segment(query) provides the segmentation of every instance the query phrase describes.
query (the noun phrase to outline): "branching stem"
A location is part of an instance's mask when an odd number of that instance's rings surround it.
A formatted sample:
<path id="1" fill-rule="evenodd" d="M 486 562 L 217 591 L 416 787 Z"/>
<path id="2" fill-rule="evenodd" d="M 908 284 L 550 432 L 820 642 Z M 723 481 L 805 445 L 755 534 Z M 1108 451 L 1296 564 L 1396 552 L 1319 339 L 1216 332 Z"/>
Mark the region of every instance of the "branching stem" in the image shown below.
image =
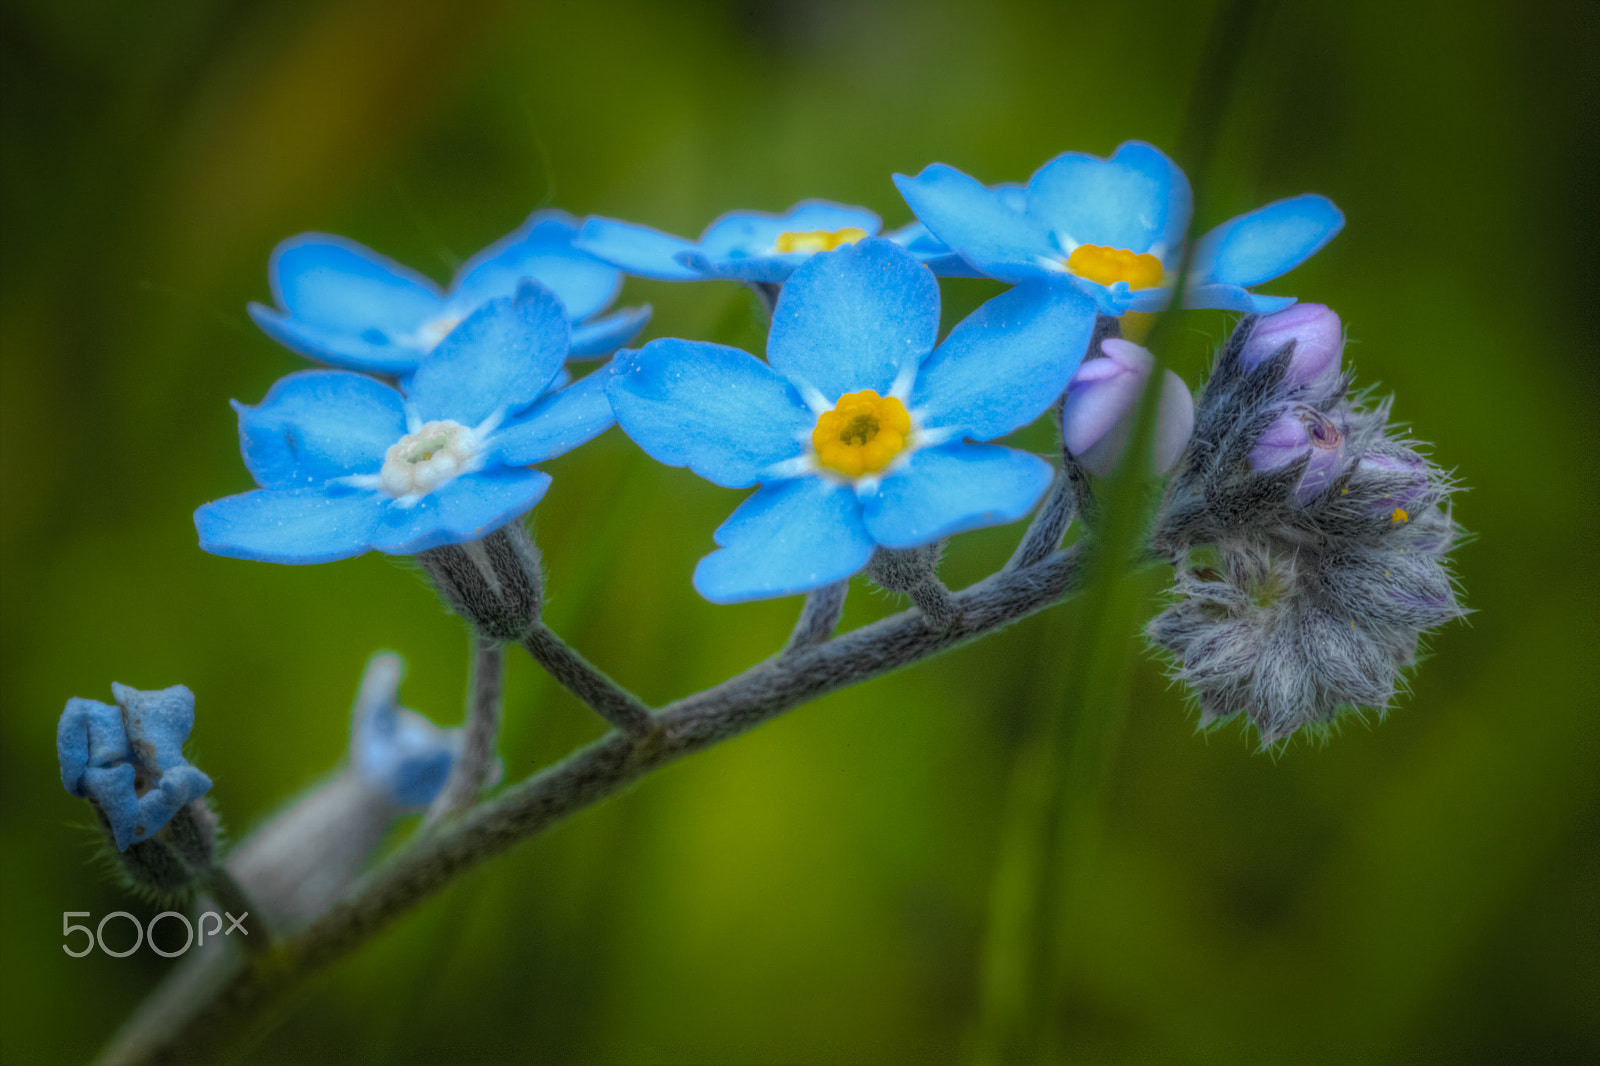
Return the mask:
<path id="1" fill-rule="evenodd" d="M 522 644 L 535 659 L 561 684 L 617 729 L 634 738 L 645 738 L 656 729 L 649 708 L 635 695 L 617 684 L 591 664 L 553 632 L 540 622 Z"/>
<path id="2" fill-rule="evenodd" d="M 774 657 L 713 688 L 670 704 L 652 718 L 655 728 L 640 736 L 616 730 L 430 832 L 358 883 L 339 903 L 272 953 L 238 970 L 197 1010 L 175 1011 L 168 1032 L 148 1025 L 136 1040 L 123 1033 L 101 1059 L 103 1063 L 133 1064 L 214 1059 L 269 1009 L 286 1003 L 314 974 L 461 874 L 571 814 L 617 792 L 654 769 L 738 735 L 794 707 L 984 635 L 1042 609 L 1079 589 L 1083 567 L 1077 549 L 1052 553 L 1033 566 L 1005 571 L 950 597 L 955 611 L 947 625 L 937 627 L 919 611 L 907 611 L 806 649 Z M 578 663 L 616 692 L 622 692 L 542 627 L 549 639 L 528 641 L 540 662 Z"/>

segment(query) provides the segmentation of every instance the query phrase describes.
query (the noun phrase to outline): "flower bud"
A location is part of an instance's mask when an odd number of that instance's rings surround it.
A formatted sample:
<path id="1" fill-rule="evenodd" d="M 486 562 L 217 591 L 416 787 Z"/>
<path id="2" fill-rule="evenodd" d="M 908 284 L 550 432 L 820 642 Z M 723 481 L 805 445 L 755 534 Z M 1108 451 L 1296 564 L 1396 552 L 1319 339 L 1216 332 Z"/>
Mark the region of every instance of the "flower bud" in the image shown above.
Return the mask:
<path id="1" fill-rule="evenodd" d="M 1307 460 L 1306 468 L 1296 488 L 1295 499 L 1298 504 L 1304 504 L 1318 495 L 1336 479 L 1343 469 L 1345 434 L 1332 420 L 1309 406 L 1297 404 L 1287 408 L 1271 423 L 1258 440 L 1250 455 L 1251 469 L 1260 472 L 1275 470 L 1302 459 Z"/>
<path id="2" fill-rule="evenodd" d="M 151 838 L 182 808 L 201 796 L 213 786 L 210 778 L 183 759 L 181 749 L 194 723 L 194 697 L 190 690 L 181 685 L 162 690 L 144 691 L 113 683 L 116 706 L 81 698 L 69 699 L 58 725 L 58 757 L 63 785 L 73 795 L 89 799 L 103 815 L 119 851 Z"/>
<path id="3" fill-rule="evenodd" d="M 521 519 L 515 519 L 479 540 L 445 545 L 422 552 L 415 557 L 448 605 L 487 637 L 508 642 L 522 642 L 532 630 L 542 609 L 542 578 L 539 553 Z"/>
<path id="4" fill-rule="evenodd" d="M 1291 347 L 1284 379 L 1284 386 L 1315 386 L 1332 384 L 1338 373 L 1343 342 L 1342 325 L 1339 316 L 1324 305 L 1299 303 L 1263 318 L 1256 324 L 1240 354 L 1240 364 L 1247 369 L 1252 369 Z"/>
<path id="5" fill-rule="evenodd" d="M 211 788 L 211 779 L 185 761 L 180 751 L 194 723 L 194 696 L 184 685 L 148 692 L 113 683 L 116 706 L 78 697 L 68 701 L 58 725 L 58 758 L 63 784 L 71 794 L 90 800 L 101 823 L 116 846 L 118 866 L 136 887 L 174 901 L 186 898 L 210 875 L 217 822 L 201 796 Z"/>
<path id="6" fill-rule="evenodd" d="M 1377 482 L 1386 488 L 1372 505 L 1374 515 L 1396 523 L 1408 522 L 1429 504 L 1430 490 L 1427 461 L 1415 452 L 1402 456 L 1378 454 L 1362 456 L 1355 466 L 1355 480 L 1363 482 Z"/>
<path id="7" fill-rule="evenodd" d="M 1093 473 L 1106 477 L 1116 466 L 1126 448 L 1139 403 L 1155 359 L 1148 351 L 1128 341 L 1115 338 L 1101 342 L 1102 357 L 1083 362 L 1069 384 L 1062 412 L 1062 440 L 1068 452 Z M 1188 389 L 1176 374 L 1167 370 L 1157 412 L 1152 471 L 1158 475 L 1170 470 L 1186 447 L 1194 425 L 1194 405 Z"/>
<path id="8" fill-rule="evenodd" d="M 352 737 L 348 765 L 310 790 L 235 847 L 227 860 L 228 871 L 250 896 L 269 925 L 283 932 L 299 929 L 324 911 L 339 897 L 398 815 L 427 807 L 443 786 L 461 744 L 461 731 L 440 729 L 417 713 L 401 706 L 397 697 L 404 664 L 392 653 L 379 653 L 369 661 L 353 711 Z"/>

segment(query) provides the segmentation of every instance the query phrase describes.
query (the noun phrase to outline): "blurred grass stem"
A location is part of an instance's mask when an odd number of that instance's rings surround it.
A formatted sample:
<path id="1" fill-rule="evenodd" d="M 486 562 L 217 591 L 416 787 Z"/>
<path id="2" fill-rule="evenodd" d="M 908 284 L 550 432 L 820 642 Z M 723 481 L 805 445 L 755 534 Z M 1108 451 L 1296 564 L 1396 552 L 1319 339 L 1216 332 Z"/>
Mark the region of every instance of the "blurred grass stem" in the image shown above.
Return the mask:
<path id="1" fill-rule="evenodd" d="M 1081 604 L 1059 621 L 1049 639 L 1057 650 L 1037 687 L 1042 716 L 1017 758 L 991 893 L 989 930 L 981 972 L 982 1000 L 975 1055 L 980 1062 L 1027 1063 L 1056 1060 L 1065 1043 L 1059 1026 L 1075 953 L 1070 936 L 1081 923 L 1072 912 L 1092 871 L 1111 761 L 1131 694 L 1133 662 L 1144 604 L 1130 579 L 1141 562 L 1150 562 L 1147 545 L 1156 498 L 1151 470 L 1157 414 L 1167 368 L 1162 345 L 1190 275 L 1197 215 L 1191 213 L 1189 234 L 1173 283 L 1174 301 L 1159 314 L 1146 342 L 1154 361 L 1135 415 L 1127 449 L 1112 477 L 1104 480 L 1086 538 L 1085 591 Z M 1179 159 L 1188 166 L 1197 204 L 1250 33 L 1257 5 L 1251 0 L 1221 4 L 1210 27 L 1182 131 Z M 1097 328 L 1089 347 L 1092 358 L 1107 333 Z M 1069 471 L 1076 466 L 1062 448 Z"/>

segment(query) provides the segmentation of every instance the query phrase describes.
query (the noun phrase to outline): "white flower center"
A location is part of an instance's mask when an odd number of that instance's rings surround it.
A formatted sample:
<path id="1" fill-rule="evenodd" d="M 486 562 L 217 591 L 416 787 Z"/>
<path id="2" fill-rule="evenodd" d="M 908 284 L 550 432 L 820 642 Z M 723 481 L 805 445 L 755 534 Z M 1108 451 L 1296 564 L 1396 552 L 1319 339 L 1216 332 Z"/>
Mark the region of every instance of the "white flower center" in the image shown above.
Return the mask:
<path id="1" fill-rule="evenodd" d="M 425 351 L 430 351 L 435 347 L 458 325 L 463 321 L 464 315 L 446 314 L 423 324 L 417 329 L 413 339 L 418 347 Z"/>
<path id="2" fill-rule="evenodd" d="M 461 474 L 477 469 L 478 434 L 454 421 L 444 420 L 425 423 L 417 432 L 407 434 L 386 451 L 384 464 L 379 474 L 379 487 L 390 496 L 399 499 L 421 497 Z"/>

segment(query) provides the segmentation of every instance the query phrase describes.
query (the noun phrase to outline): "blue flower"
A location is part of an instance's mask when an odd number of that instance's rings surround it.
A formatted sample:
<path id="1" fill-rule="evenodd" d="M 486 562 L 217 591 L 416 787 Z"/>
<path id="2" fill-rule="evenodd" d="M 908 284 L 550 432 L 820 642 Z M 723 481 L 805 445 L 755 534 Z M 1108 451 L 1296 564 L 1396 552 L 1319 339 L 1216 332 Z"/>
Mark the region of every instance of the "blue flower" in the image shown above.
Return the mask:
<path id="1" fill-rule="evenodd" d="M 194 513 L 202 549 L 221 555 L 283 563 L 316 563 L 358 555 L 372 548 L 390 554 L 414 554 L 437 546 L 479 539 L 532 508 L 543 497 L 551 478 L 524 465 L 559 455 L 602 432 L 613 420 L 604 390 L 608 366 L 561 389 L 569 326 L 557 297 L 533 282 L 524 282 L 514 298 L 492 299 L 474 312 L 422 360 L 404 393 L 365 375 L 329 370 L 301 371 L 279 380 L 258 407 L 236 404 L 244 460 L 261 489 L 204 505 Z"/>
<path id="2" fill-rule="evenodd" d="M 1051 466 L 1032 454 L 966 440 L 989 441 L 1031 422 L 1060 396 L 1091 336 L 1095 311 L 1087 299 L 1037 286 L 1020 286 L 983 305 L 934 348 L 940 316 L 936 279 L 910 253 L 888 240 L 870 239 L 813 258 L 795 271 L 777 299 L 765 362 L 731 347 L 674 339 L 658 339 L 637 352 L 624 352 L 608 389 L 619 424 L 650 456 L 730 488 L 762 484 L 715 533 L 721 549 L 699 562 L 695 587 L 712 602 L 732 602 L 804 592 L 848 577 L 866 564 L 878 546 L 908 549 L 966 530 L 1015 520 L 1029 512 L 1052 479 Z"/>
<path id="3" fill-rule="evenodd" d="M 445 293 L 429 279 L 351 240 L 310 232 L 283 241 L 273 252 L 268 273 L 279 310 L 252 302 L 247 310 L 270 337 L 298 352 L 325 363 L 381 374 L 407 374 L 462 320 L 490 299 L 511 296 L 524 278 L 537 281 L 556 293 L 572 323 L 571 357 L 601 356 L 632 339 L 651 316 L 648 305 L 596 317 L 615 297 L 622 281 L 618 270 L 571 246 L 579 222 L 563 211 L 536 211 L 521 228 L 476 255 L 463 266 Z"/>
<path id="4" fill-rule="evenodd" d="M 181 749 L 194 724 L 194 695 L 183 685 L 145 692 L 120 684 L 112 684 L 115 706 L 84 698 L 69 699 L 58 725 L 58 757 L 63 785 L 74 796 L 91 799 L 106 816 L 119 851 L 150 838 L 184 806 L 205 794 L 213 786 L 210 778 L 183 759 Z"/>
<path id="5" fill-rule="evenodd" d="M 1069 151 L 1044 164 L 1028 181 L 1021 206 L 1013 194 L 987 187 L 948 165 L 932 164 L 914 178 L 896 174 L 894 180 L 914 212 L 932 234 L 987 275 L 1012 283 L 1066 279 L 1091 297 L 1103 314 L 1160 310 L 1169 302 L 1172 279 L 1178 271 L 1192 208 L 1192 193 L 1183 172 L 1156 147 L 1132 140 L 1121 145 L 1108 160 Z M 1326 197 L 1308 194 L 1273 203 L 1220 225 L 1195 244 L 1184 306 L 1270 313 L 1293 304 L 1294 298 L 1255 296 L 1246 289 L 1283 274 L 1318 251 L 1343 226 L 1343 215 Z"/>
<path id="6" fill-rule="evenodd" d="M 871 210 L 820 200 L 804 200 L 780 215 L 751 211 L 732 211 L 722 215 L 694 242 L 641 225 L 603 218 L 590 218 L 573 245 L 631 274 L 669 281 L 725 279 L 749 283 L 783 284 L 795 269 L 818 252 L 832 250 L 879 235 L 882 221 Z M 910 226 L 887 237 L 910 248 L 917 258 L 970 276 L 970 268 L 915 222 Z"/>

